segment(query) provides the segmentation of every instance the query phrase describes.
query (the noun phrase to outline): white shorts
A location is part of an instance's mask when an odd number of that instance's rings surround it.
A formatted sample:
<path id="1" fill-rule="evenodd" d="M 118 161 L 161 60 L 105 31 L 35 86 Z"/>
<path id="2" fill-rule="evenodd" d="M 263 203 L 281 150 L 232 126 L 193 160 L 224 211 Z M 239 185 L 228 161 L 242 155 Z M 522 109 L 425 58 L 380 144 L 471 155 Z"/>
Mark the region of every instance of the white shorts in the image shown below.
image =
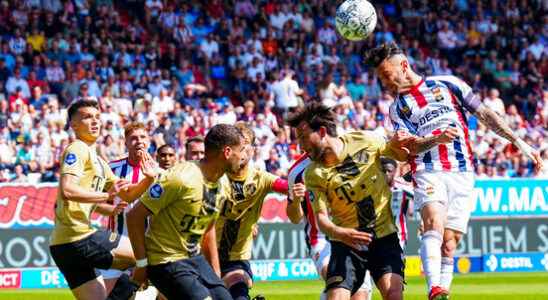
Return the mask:
<path id="1" fill-rule="evenodd" d="M 331 244 L 326 240 L 318 240 L 318 242 L 311 250 L 311 257 L 314 263 L 318 273 L 321 277 L 322 269 L 328 265 L 331 253 Z M 372 292 L 372 281 L 368 270 L 365 275 L 364 281 L 361 287 L 360 286 L 360 290 L 364 290 L 368 292 Z"/>
<path id="2" fill-rule="evenodd" d="M 452 172 L 434 171 L 432 172 L 420 171 L 415 174 L 415 182 L 414 197 L 417 207 L 421 210 L 427 203 L 437 202 L 443 205 L 446 210 L 446 217 L 445 228 L 455 230 L 463 233 L 467 233 L 467 227 L 471 212 L 471 199 L 474 189 L 474 174 L 470 172 Z"/>

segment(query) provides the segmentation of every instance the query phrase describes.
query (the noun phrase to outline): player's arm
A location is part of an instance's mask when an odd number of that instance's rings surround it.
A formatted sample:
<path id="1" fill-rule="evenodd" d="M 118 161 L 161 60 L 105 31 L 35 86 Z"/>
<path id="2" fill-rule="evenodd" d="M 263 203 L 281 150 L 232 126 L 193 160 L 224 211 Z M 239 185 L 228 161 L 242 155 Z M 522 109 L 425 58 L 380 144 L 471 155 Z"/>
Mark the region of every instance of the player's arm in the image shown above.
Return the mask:
<path id="1" fill-rule="evenodd" d="M 301 204 L 304 199 L 306 191 L 304 184 L 298 183 L 293 185 L 287 202 L 286 213 L 290 221 L 294 224 L 299 224 L 304 216 L 304 213 L 302 209 Z"/>
<path id="2" fill-rule="evenodd" d="M 353 228 L 346 228 L 335 225 L 331 220 L 326 210 L 320 209 L 322 210 L 317 211 L 317 218 L 320 229 L 323 232 L 329 237 L 334 240 L 338 240 L 351 247 L 357 249 L 361 249 L 363 245 L 368 245 L 372 239 L 372 235 L 368 233 L 359 231 Z"/>
<path id="3" fill-rule="evenodd" d="M 219 256 L 218 255 L 216 239 L 215 221 L 212 221 L 209 225 L 204 235 L 201 246 L 202 248 L 202 253 L 206 259 L 210 264 L 215 272 L 219 277 L 221 276 Z"/>
<path id="4" fill-rule="evenodd" d="M 135 206 L 127 213 L 127 221 L 128 235 L 130 239 L 134 254 L 137 263 L 133 273 L 133 280 L 141 285 L 145 283 L 147 280 L 146 266 L 149 264 L 146 256 L 145 243 L 145 226 L 147 217 L 152 213 L 145 205 L 138 201 Z"/>
<path id="5" fill-rule="evenodd" d="M 114 199 L 114 197 L 129 186 L 128 182 L 124 180 L 119 180 L 115 182 L 107 192 L 99 192 L 90 190 L 83 188 L 79 185 L 79 176 L 72 174 L 62 174 L 60 180 L 60 189 L 64 199 L 77 202 L 90 203 L 99 203 Z"/>
<path id="6" fill-rule="evenodd" d="M 97 205 L 94 211 L 102 215 L 107 216 L 115 216 L 119 214 L 124 211 L 124 209 L 128 206 L 127 202 L 121 201 L 116 205 L 114 205 L 106 203 L 101 203 Z"/>
<path id="7" fill-rule="evenodd" d="M 522 153 L 523 154 L 533 161 L 535 165 L 538 170 L 542 169 L 543 165 L 543 160 L 542 160 L 538 151 L 526 143 L 520 138 L 516 136 L 512 130 L 500 116 L 492 110 L 482 103 L 477 107 L 474 113 L 482 123 L 492 130 L 498 135 L 506 139 L 518 148 L 519 148 Z"/>

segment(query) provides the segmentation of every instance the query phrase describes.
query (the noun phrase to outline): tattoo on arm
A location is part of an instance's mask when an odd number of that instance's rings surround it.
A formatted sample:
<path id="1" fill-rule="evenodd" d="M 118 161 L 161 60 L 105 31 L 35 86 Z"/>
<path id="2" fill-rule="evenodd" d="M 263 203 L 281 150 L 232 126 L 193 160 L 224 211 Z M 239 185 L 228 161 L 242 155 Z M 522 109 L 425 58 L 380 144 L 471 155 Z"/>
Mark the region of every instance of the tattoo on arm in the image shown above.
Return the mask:
<path id="1" fill-rule="evenodd" d="M 498 135 L 504 138 L 513 143 L 518 139 L 513 132 L 502 118 L 495 112 L 483 104 L 481 104 L 478 108 L 475 114 L 482 123 L 492 130 Z"/>
<path id="2" fill-rule="evenodd" d="M 415 151 L 412 151 L 412 154 L 417 154 L 425 151 L 430 149 L 438 144 L 436 136 L 427 136 L 429 137 L 420 138 L 415 141 Z"/>

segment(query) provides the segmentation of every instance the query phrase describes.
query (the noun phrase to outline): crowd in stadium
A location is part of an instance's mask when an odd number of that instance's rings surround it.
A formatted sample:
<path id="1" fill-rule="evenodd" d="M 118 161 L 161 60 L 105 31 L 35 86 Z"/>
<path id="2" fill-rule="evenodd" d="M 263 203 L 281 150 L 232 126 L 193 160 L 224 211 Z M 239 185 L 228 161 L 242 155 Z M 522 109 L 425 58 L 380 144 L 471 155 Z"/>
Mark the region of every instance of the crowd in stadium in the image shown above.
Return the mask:
<path id="1" fill-rule="evenodd" d="M 183 1 L 41 0 L 7 1 L 0 1 L 0 182 L 50 182 L 58 180 L 59 156 L 73 137 L 65 128 L 67 106 L 76 99 L 97 99 L 102 110 L 103 135 L 98 152 L 107 161 L 124 156 L 123 129 L 125 124 L 134 120 L 144 122 L 152 137 L 151 153 L 165 143 L 173 145 L 183 160 L 186 139 L 203 134 L 214 124 L 250 121 L 257 137 L 258 150 L 253 161 L 267 170 L 283 177 L 299 151 L 289 129 L 283 122 L 287 112 L 307 101 L 320 101 L 333 107 L 339 116 L 341 133 L 357 129 L 373 130 L 384 136 L 393 130 L 387 113 L 392 97 L 383 91 L 377 79 L 363 62 L 363 50 L 385 41 L 395 41 L 406 51 L 415 69 L 423 75 L 453 74 L 465 79 L 487 105 L 501 115 L 525 141 L 539 149 L 544 160 L 548 160 L 546 129 L 548 122 L 548 89 L 544 83 L 548 70 L 548 21 L 546 1 L 376 1 L 379 22 L 375 33 L 368 41 L 359 43 L 346 41 L 338 36 L 334 25 L 336 4 L 326 0 L 308 1 Z M 548 173 L 535 172 L 531 163 L 506 141 L 487 131 L 474 117 L 470 117 L 471 142 L 477 159 L 477 178 L 548 177 Z"/>

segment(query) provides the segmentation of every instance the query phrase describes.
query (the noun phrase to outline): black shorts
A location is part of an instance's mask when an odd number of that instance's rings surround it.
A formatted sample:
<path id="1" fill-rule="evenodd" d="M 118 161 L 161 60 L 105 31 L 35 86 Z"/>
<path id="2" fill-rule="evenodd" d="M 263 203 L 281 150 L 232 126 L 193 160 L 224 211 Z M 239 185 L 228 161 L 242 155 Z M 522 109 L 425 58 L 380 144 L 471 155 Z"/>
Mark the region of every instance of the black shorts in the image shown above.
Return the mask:
<path id="1" fill-rule="evenodd" d="M 150 280 L 159 291 L 169 299 L 179 299 L 202 300 L 210 297 L 213 299 L 232 299 L 222 280 L 217 276 L 211 266 L 205 259 L 203 255 L 199 255 L 194 257 L 164 264 L 154 265 L 149 265 L 147 268 L 148 275 Z"/>
<path id="2" fill-rule="evenodd" d="M 230 261 L 222 262 L 220 263 L 221 271 L 221 277 L 223 277 L 228 273 L 237 270 L 242 270 L 246 272 L 249 275 L 250 279 L 253 279 L 253 275 L 250 264 L 248 260 L 238 260 L 236 261 Z"/>
<path id="3" fill-rule="evenodd" d="M 70 288 L 74 289 L 87 282 L 96 278 L 100 275 L 96 268 L 101 269 L 110 269 L 113 261 L 113 256 L 111 251 L 118 246 L 120 239 L 120 235 L 104 229 L 100 229 L 91 235 L 81 240 L 75 242 L 50 246 L 50 252 L 57 266 L 64 275 Z"/>
<path id="4" fill-rule="evenodd" d="M 341 242 L 331 241 L 331 254 L 327 270 L 326 290 L 334 288 L 344 288 L 350 290 L 353 295 L 360 288 L 363 283 L 366 271 L 369 270 L 372 277 L 376 283 L 384 274 L 390 273 L 399 274 L 403 279 L 404 275 L 404 266 L 403 253 L 396 233 L 394 233 L 382 238 L 372 241 L 367 251 L 357 251 L 346 245 Z"/>

